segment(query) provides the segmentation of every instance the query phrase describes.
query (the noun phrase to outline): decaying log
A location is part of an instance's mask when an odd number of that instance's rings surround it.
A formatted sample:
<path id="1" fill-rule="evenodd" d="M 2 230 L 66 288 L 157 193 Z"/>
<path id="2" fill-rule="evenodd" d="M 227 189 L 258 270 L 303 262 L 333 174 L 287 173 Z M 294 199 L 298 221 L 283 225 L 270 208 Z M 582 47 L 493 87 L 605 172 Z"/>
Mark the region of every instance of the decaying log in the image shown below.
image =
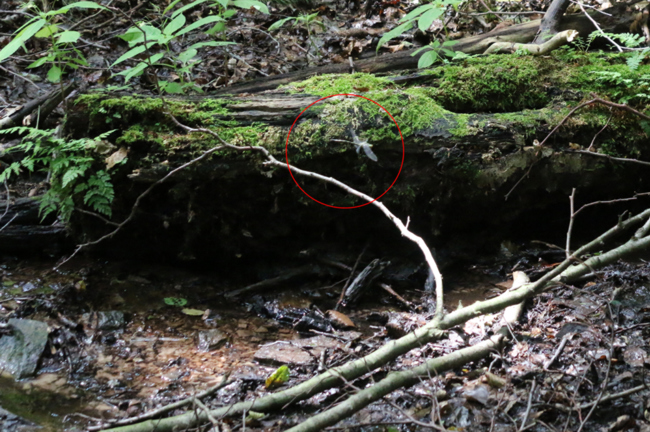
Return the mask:
<path id="1" fill-rule="evenodd" d="M 382 274 L 384 270 L 391 262 L 382 261 L 375 259 L 363 269 L 346 290 L 341 305 L 344 307 L 354 304 L 371 284 L 375 280 Z"/>
<path id="2" fill-rule="evenodd" d="M 20 125 L 31 125 L 36 126 L 37 122 L 42 125 L 47 116 L 77 87 L 73 82 L 63 88 L 63 94 L 59 88 L 49 93 L 29 102 L 15 112 L 1 119 L 0 120 L 0 129 L 8 128 Z M 34 110 L 38 110 L 36 114 L 30 115 Z"/>
<path id="3" fill-rule="evenodd" d="M 541 20 L 534 20 L 525 23 L 511 26 L 487 33 L 458 40 L 449 49 L 470 54 L 481 54 L 492 44 L 498 42 L 521 43 L 529 43 L 533 41 L 540 28 Z M 218 94 L 254 93 L 276 88 L 281 85 L 303 80 L 316 75 L 350 72 L 350 65 L 346 62 L 339 64 L 333 64 L 285 74 L 271 76 L 222 88 L 214 92 Z M 354 69 L 359 72 L 376 73 L 397 70 L 413 69 L 417 67 L 418 56 L 411 56 L 415 50 L 410 50 L 391 54 L 354 61 Z M 637 16 L 637 12 L 629 10 L 626 5 L 619 4 L 605 11 L 608 15 L 597 12 L 590 12 L 593 19 L 598 23 L 602 30 L 608 33 L 629 32 Z M 574 30 L 584 37 L 588 35 L 596 29 L 588 17 L 581 14 L 564 16 L 557 31 Z"/>

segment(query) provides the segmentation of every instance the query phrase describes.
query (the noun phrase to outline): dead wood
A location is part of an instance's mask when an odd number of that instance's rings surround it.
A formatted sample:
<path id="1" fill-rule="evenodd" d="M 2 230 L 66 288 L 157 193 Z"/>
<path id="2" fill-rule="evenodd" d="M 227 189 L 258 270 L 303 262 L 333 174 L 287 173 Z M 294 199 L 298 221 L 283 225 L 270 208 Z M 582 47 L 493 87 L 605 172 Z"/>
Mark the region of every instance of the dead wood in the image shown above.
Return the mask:
<path id="1" fill-rule="evenodd" d="M 491 45 L 496 42 L 525 43 L 531 43 L 539 31 L 541 20 L 534 20 L 529 22 L 504 28 L 481 35 L 460 39 L 451 49 L 469 54 L 481 54 Z M 256 93 L 277 88 L 279 86 L 306 79 L 315 75 L 349 73 L 350 65 L 346 63 L 328 65 L 285 74 L 271 76 L 252 81 L 238 84 L 217 90 L 216 94 Z M 398 70 L 413 69 L 417 67 L 418 57 L 410 55 L 416 50 L 410 50 L 391 54 L 354 61 L 354 68 L 355 72 L 376 73 Z M 637 17 L 637 12 L 629 10 L 625 5 L 619 4 L 606 10 L 607 15 L 596 12 L 590 12 L 593 18 L 605 32 L 612 33 L 628 32 Z M 576 30 L 583 38 L 596 29 L 590 19 L 582 14 L 564 16 L 558 27 L 558 31 Z"/>
<path id="2" fill-rule="evenodd" d="M 76 87 L 75 83 L 71 83 L 64 87 L 62 93 L 61 89 L 57 89 L 28 103 L 15 112 L 1 119 L 0 120 L 0 129 L 8 128 L 20 125 L 26 125 L 26 126 L 39 124 L 42 125 L 45 120 L 49 115 Z M 38 111 L 33 115 L 31 115 L 34 110 Z"/>

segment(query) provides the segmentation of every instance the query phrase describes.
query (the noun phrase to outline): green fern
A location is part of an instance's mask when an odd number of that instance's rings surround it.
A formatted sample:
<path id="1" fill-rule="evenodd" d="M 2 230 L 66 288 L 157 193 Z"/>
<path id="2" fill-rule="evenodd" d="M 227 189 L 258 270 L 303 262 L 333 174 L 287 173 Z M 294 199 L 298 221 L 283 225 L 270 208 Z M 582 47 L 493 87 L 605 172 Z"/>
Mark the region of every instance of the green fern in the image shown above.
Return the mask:
<path id="1" fill-rule="evenodd" d="M 0 133 L 18 133 L 25 136 L 20 144 L 12 148 L 11 151 L 21 151 L 27 154 L 20 162 L 11 163 L 0 175 L 0 183 L 18 175 L 23 168 L 32 173 L 37 167 L 50 174 L 50 189 L 41 197 L 40 210 L 42 219 L 55 212 L 66 222 L 74 210 L 76 202 L 82 201 L 84 205 L 97 212 L 110 217 L 114 191 L 108 174 L 102 170 L 97 171 L 93 168 L 96 163 L 92 151 L 100 141 L 108 137 L 114 131 L 109 131 L 93 139 L 66 140 L 57 137 L 54 130 L 39 130 L 21 126 L 0 131 Z"/>

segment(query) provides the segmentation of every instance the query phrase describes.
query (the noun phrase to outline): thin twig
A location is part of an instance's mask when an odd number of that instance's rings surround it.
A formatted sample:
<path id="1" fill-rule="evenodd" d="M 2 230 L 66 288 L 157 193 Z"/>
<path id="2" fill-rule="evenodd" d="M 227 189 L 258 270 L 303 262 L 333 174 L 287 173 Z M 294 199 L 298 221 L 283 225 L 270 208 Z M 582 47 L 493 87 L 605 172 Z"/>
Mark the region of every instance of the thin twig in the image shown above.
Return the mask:
<path id="1" fill-rule="evenodd" d="M 571 335 L 571 333 L 565 334 L 552 357 L 543 366 L 544 370 L 548 370 L 559 357 L 563 351 L 569 340 Z"/>
<path id="2" fill-rule="evenodd" d="M 89 431 L 98 431 L 109 427 L 122 426 L 131 424 L 156 417 L 173 410 L 191 404 L 195 399 L 199 400 L 211 395 L 231 383 L 228 379 L 231 372 L 227 372 L 223 375 L 220 383 L 193 396 L 187 398 L 162 407 L 137 416 L 103 424 L 98 426 L 87 427 Z"/>
<path id="3" fill-rule="evenodd" d="M 0 70 L 1 70 L 27 82 L 33 86 L 40 90 L 42 90 L 39 86 L 29 79 L 2 66 L 0 66 Z"/>
<path id="4" fill-rule="evenodd" d="M 573 188 L 570 197 L 570 219 L 567 232 L 566 239 L 566 243 L 565 252 L 567 260 L 571 256 L 570 248 L 571 236 L 575 218 L 576 213 L 574 211 L 574 200 L 575 196 L 576 188 Z"/>
<path id="5" fill-rule="evenodd" d="M 602 30 L 598 24 L 586 11 L 582 3 L 574 1 L 570 1 L 573 3 L 578 5 L 582 11 L 592 23 L 596 28 L 601 35 L 601 36 L 605 38 L 612 44 L 616 47 L 619 52 L 623 52 L 623 51 L 622 47 L 613 40 Z"/>
<path id="6" fill-rule="evenodd" d="M 594 136 L 587 150 L 591 151 L 595 142 L 596 138 L 606 129 L 613 116 L 612 108 L 610 108 L 610 115 L 607 120 L 605 124 Z"/>
<path id="7" fill-rule="evenodd" d="M 608 159 L 612 161 L 628 163 L 633 163 L 642 165 L 646 166 L 650 166 L 650 162 L 642 161 L 637 159 L 629 158 L 622 158 L 616 157 L 609 155 L 595 152 L 591 151 L 581 150 L 566 150 L 566 152 L 571 153 L 575 153 L 582 154 L 599 157 Z"/>

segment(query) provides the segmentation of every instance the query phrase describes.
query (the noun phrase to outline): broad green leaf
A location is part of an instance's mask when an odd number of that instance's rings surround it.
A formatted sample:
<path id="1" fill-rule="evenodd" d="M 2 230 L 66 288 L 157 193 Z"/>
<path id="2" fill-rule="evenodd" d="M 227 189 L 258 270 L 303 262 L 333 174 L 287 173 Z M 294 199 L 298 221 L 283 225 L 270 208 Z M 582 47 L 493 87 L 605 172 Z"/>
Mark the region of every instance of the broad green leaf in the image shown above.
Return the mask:
<path id="1" fill-rule="evenodd" d="M 191 49 L 197 49 L 206 46 L 216 47 L 217 46 L 232 45 L 236 45 L 236 43 L 234 42 L 222 41 L 211 41 L 207 42 L 201 42 L 194 44 L 189 47 Z"/>
<path id="2" fill-rule="evenodd" d="M 230 0 L 212 0 L 222 6 L 223 6 L 223 8 L 227 9 L 229 1 Z"/>
<path id="3" fill-rule="evenodd" d="M 425 68 L 430 66 L 437 60 L 438 56 L 437 52 L 434 50 L 430 50 L 422 55 L 419 59 L 418 62 L 418 68 Z"/>
<path id="4" fill-rule="evenodd" d="M 138 39 L 138 38 L 142 38 L 142 31 L 140 30 L 136 27 L 131 27 L 123 34 L 119 36 L 118 37 L 127 42 L 132 42 Z"/>
<path id="5" fill-rule="evenodd" d="M 277 21 L 271 25 L 268 29 L 270 31 L 276 30 L 278 29 L 287 22 L 296 18 L 292 17 L 288 17 Z"/>
<path id="6" fill-rule="evenodd" d="M 441 8 L 435 8 L 429 10 L 420 17 L 418 21 L 418 27 L 423 33 L 430 27 L 434 20 L 440 17 L 445 10 Z"/>
<path id="7" fill-rule="evenodd" d="M 55 65 L 50 68 L 50 69 L 47 74 L 47 77 L 50 82 L 55 83 L 59 83 L 61 78 L 62 72 L 61 68 Z"/>
<path id="8" fill-rule="evenodd" d="M 394 38 L 401 35 L 412 28 L 412 22 L 407 22 L 400 25 L 385 34 L 380 40 L 377 46 L 377 51 L 385 44 Z"/>
<path id="9" fill-rule="evenodd" d="M 431 48 L 428 45 L 426 46 L 424 46 L 417 49 L 412 53 L 411 52 L 411 56 L 415 56 L 416 55 L 422 51 Z"/>
<path id="10" fill-rule="evenodd" d="M 165 92 L 172 94 L 182 94 L 183 92 L 183 87 L 180 83 L 174 82 L 164 82 L 164 84 L 162 87 Z"/>
<path id="11" fill-rule="evenodd" d="M 234 0 L 230 3 L 237 7 L 244 9 L 249 9 L 252 7 L 263 13 L 268 14 L 270 13 L 267 6 L 263 3 L 259 1 L 255 0 Z"/>
<path id="12" fill-rule="evenodd" d="M 198 53 L 197 49 L 191 48 L 183 52 L 178 55 L 178 60 L 179 60 L 183 63 L 187 63 L 198 54 Z"/>
<path id="13" fill-rule="evenodd" d="M 56 57 L 53 55 L 48 55 L 37 60 L 30 64 L 27 68 L 33 68 L 38 67 L 46 63 L 46 62 L 55 60 Z"/>
<path id="14" fill-rule="evenodd" d="M 75 43 L 81 37 L 81 33 L 76 31 L 65 31 L 58 35 L 57 39 L 57 43 L 63 44 L 64 43 Z"/>
<path id="15" fill-rule="evenodd" d="M 140 45 L 128 51 L 117 59 L 111 66 L 112 67 L 118 64 L 139 54 L 145 51 L 146 49 L 144 45 Z"/>
<path id="16" fill-rule="evenodd" d="M 212 15 L 202 18 L 180 30 L 175 36 L 180 36 L 184 34 L 194 30 L 204 25 L 218 21 L 223 21 L 222 17 L 218 15 Z"/>
<path id="17" fill-rule="evenodd" d="M 183 298 L 171 297 L 167 297 L 163 299 L 165 304 L 172 306 L 182 307 L 186 305 L 187 304 L 187 300 Z"/>
<path id="18" fill-rule="evenodd" d="M 52 25 L 48 25 L 44 27 L 38 32 L 34 35 L 35 37 L 40 38 L 44 38 L 49 37 L 58 32 L 58 26 L 57 26 L 53 24 Z"/>
<path id="19" fill-rule="evenodd" d="M 287 382 L 290 376 L 290 370 L 287 365 L 283 365 L 276 370 L 273 374 L 266 379 L 265 385 L 266 389 L 271 389 L 279 386 Z"/>
<path id="20" fill-rule="evenodd" d="M 180 311 L 186 315 L 193 316 L 201 316 L 206 312 L 201 310 L 189 308 L 184 308 Z"/>
<path id="21" fill-rule="evenodd" d="M 205 32 L 206 35 L 212 35 L 215 33 L 224 31 L 226 28 L 226 23 L 222 22 L 219 22 L 215 24 L 215 25 Z"/>
<path id="22" fill-rule="evenodd" d="M 172 18 L 173 18 L 187 10 L 192 8 L 208 0 L 196 0 L 191 3 L 182 7 L 176 11 L 172 14 Z"/>
<path id="23" fill-rule="evenodd" d="M 434 4 L 429 3 L 425 5 L 421 6 L 418 7 L 400 19 L 400 22 L 404 23 L 405 22 L 412 21 L 419 16 L 437 6 Z"/>
<path id="24" fill-rule="evenodd" d="M 163 34 L 169 36 L 173 35 L 176 31 L 183 27 L 186 21 L 186 17 L 182 14 L 178 14 L 163 30 Z"/>
<path id="25" fill-rule="evenodd" d="M 144 62 L 141 62 L 134 67 L 120 72 L 116 75 L 123 75 L 125 78 L 125 83 L 129 81 L 132 77 L 139 76 L 148 66 L 148 64 Z"/>
<path id="26" fill-rule="evenodd" d="M 53 16 L 66 13 L 72 8 L 87 9 L 98 9 L 107 10 L 107 8 L 95 2 L 91 1 L 79 1 L 65 6 L 62 8 L 55 11 L 46 12 L 45 16 Z"/>
<path id="27" fill-rule="evenodd" d="M 226 10 L 223 14 L 224 19 L 228 19 L 236 15 L 237 14 L 236 10 L 230 9 L 231 10 Z"/>
<path id="28" fill-rule="evenodd" d="M 141 62 L 133 68 L 122 71 L 116 75 L 124 75 L 125 79 L 125 82 L 128 82 L 132 77 L 140 75 L 149 65 L 149 63 L 154 64 L 161 59 L 164 55 L 164 53 L 160 53 L 150 57 L 148 62 Z"/>

